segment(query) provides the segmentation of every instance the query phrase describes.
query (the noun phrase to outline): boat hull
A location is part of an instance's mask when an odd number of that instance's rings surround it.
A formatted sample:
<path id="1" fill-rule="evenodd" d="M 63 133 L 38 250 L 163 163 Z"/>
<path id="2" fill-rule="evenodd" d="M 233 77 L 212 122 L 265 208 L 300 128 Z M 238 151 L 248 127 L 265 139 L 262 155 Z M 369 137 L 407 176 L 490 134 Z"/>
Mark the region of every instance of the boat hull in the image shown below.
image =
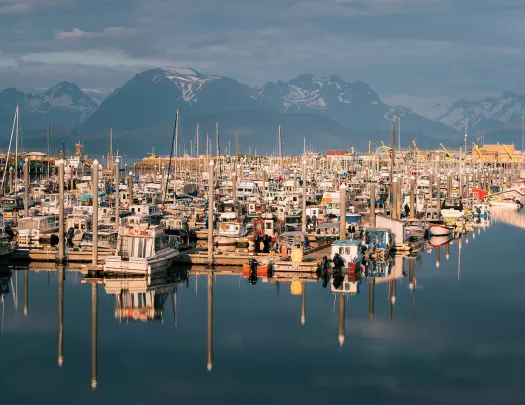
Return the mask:
<path id="1" fill-rule="evenodd" d="M 154 274 L 164 272 L 170 267 L 174 260 L 179 254 L 179 252 L 173 249 L 172 251 L 164 252 L 150 258 L 136 258 L 122 259 L 122 257 L 117 255 L 107 256 L 104 266 L 104 271 L 109 273 L 128 274 L 153 275 Z"/>
<path id="2" fill-rule="evenodd" d="M 452 228 L 445 225 L 434 224 L 436 225 L 430 225 L 429 231 L 430 235 L 435 236 L 444 236 L 449 235 L 453 232 Z"/>

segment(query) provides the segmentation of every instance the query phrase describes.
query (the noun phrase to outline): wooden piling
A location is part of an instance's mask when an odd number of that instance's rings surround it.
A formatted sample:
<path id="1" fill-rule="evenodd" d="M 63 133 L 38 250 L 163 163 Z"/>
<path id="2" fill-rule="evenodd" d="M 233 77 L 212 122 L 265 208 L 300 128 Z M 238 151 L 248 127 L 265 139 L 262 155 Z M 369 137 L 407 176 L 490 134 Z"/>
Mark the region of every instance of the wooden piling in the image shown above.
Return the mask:
<path id="1" fill-rule="evenodd" d="M 370 183 L 370 227 L 375 227 L 376 225 L 376 198 L 375 183 Z"/>
<path id="2" fill-rule="evenodd" d="M 29 215 L 29 190 L 30 186 L 29 177 L 29 159 L 25 157 L 24 166 L 24 217 L 28 217 Z"/>
<path id="3" fill-rule="evenodd" d="M 212 159 L 209 163 L 208 172 L 208 247 L 208 264 L 211 268 L 213 265 L 213 236 L 214 220 L 213 216 L 214 204 L 214 190 L 215 186 L 214 171 L 214 162 Z"/>
<path id="4" fill-rule="evenodd" d="M 415 192 L 415 178 L 413 175 L 410 180 L 410 218 L 413 219 L 415 218 L 416 212 Z"/>
<path id="5" fill-rule="evenodd" d="M 120 197 L 119 186 L 120 182 L 119 177 L 120 167 L 119 162 L 120 164 L 120 160 L 117 158 L 115 161 L 115 228 L 118 232 L 120 221 Z"/>
<path id="6" fill-rule="evenodd" d="M 64 163 L 63 159 L 58 161 L 59 187 L 59 235 L 58 258 L 58 263 L 63 264 L 65 259 L 64 226 L 65 226 L 64 211 Z"/>
<path id="7" fill-rule="evenodd" d="M 98 180 L 99 164 L 97 160 L 94 160 L 92 167 L 92 173 L 91 177 L 92 185 L 92 195 L 93 199 L 92 226 L 93 235 L 92 242 L 92 264 L 97 266 L 98 262 Z"/>
<path id="8" fill-rule="evenodd" d="M 340 226 L 339 237 L 341 240 L 346 239 L 346 202 L 347 198 L 346 193 L 346 186 L 345 184 L 341 184 L 340 189 Z"/>
<path id="9" fill-rule="evenodd" d="M 306 205 L 307 207 L 306 200 L 307 195 L 306 192 L 307 187 L 306 172 L 307 174 L 306 165 L 306 161 L 303 156 L 302 167 L 302 232 L 306 232 Z"/>

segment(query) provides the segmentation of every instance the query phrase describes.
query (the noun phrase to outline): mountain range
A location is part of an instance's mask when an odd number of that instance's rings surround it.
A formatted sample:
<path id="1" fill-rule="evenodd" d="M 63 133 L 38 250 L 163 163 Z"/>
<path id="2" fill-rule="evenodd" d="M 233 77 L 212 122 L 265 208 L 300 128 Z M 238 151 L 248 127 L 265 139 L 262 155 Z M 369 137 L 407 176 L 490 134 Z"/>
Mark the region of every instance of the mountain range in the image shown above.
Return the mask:
<path id="1" fill-rule="evenodd" d="M 214 75 L 205 75 L 189 68 L 166 67 L 147 70 L 134 76 L 99 103 L 94 92 L 85 92 L 73 83 L 63 82 L 42 93 L 24 93 L 13 88 L 0 91 L 0 128 L 3 132 L 11 129 L 13 114 L 16 104 L 20 105 L 22 126 L 26 144 L 36 148 L 46 143 L 42 132 L 50 120 L 55 136 L 72 143 L 81 140 L 92 154 L 106 152 L 109 129 L 112 128 L 121 151 L 128 154 L 142 154 L 153 146 L 161 153 L 169 153 L 176 108 L 180 111 L 180 150 L 189 150 L 190 142 L 195 145 L 195 128 L 198 121 L 201 129 L 200 145 L 205 145 L 204 136 L 215 137 L 215 122 L 220 124 L 221 152 L 233 141 L 235 132 L 239 132 L 241 152 L 250 147 L 267 154 L 277 148 L 277 126 L 282 125 L 285 150 L 289 153 L 300 153 L 304 137 L 317 150 L 354 147 L 363 150 L 368 139 L 377 144 L 390 139 L 393 114 L 400 118 L 396 124 L 402 127 L 402 145 L 409 145 L 416 136 L 420 147 L 434 147 L 444 140 L 453 147 L 462 143 L 461 117 L 468 116 L 472 127 L 479 125 L 485 130 L 493 130 L 519 125 L 525 108 L 525 97 L 507 91 L 498 99 L 486 99 L 479 102 L 459 101 L 449 106 L 436 105 L 423 116 L 406 107 L 387 105 L 368 84 L 361 82 L 347 82 L 336 76 L 323 78 L 312 75 L 300 75 L 289 81 L 270 82 L 260 87 L 250 87 L 230 78 Z"/>

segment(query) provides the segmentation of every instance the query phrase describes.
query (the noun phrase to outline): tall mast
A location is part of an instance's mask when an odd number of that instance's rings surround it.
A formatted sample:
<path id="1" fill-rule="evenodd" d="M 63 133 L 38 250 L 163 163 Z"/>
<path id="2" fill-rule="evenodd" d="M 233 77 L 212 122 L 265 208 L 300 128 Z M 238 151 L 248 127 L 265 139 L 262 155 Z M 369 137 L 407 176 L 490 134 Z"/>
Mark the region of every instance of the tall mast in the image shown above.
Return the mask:
<path id="1" fill-rule="evenodd" d="M 217 121 L 216 126 L 216 157 L 219 157 L 220 155 L 219 138 L 219 125 Z"/>
<path id="2" fill-rule="evenodd" d="M 175 157 L 178 158 L 179 156 L 178 148 L 179 142 L 178 130 L 179 126 L 179 110 L 177 107 L 176 112 L 175 133 Z"/>
<path id="3" fill-rule="evenodd" d="M 110 136 L 109 149 L 109 153 L 107 158 L 108 164 L 108 168 L 111 173 L 112 173 L 113 165 L 113 137 L 112 128 L 110 128 Z"/>
<path id="4" fill-rule="evenodd" d="M 18 159 L 18 147 L 19 127 L 19 107 L 17 104 L 15 114 L 16 125 L 15 130 L 15 184 L 18 177 L 18 172 L 19 168 Z"/>
<path id="5" fill-rule="evenodd" d="M 176 111 L 176 118 L 174 126 L 172 138 L 172 142 L 170 154 L 168 167 L 167 180 L 165 186 L 165 195 L 167 194 L 169 181 L 171 173 L 172 160 L 174 152 L 174 150 L 177 150 L 178 124 L 178 108 Z M 160 160 L 159 162 L 159 170 L 160 168 Z M 176 161 L 175 159 L 175 163 L 176 165 Z M 176 177 L 176 172 L 175 175 Z"/>
<path id="6" fill-rule="evenodd" d="M 236 155 L 235 162 L 234 171 L 237 175 L 237 167 L 239 156 L 239 151 L 238 136 L 238 132 L 236 132 L 235 139 L 235 157 Z"/>
<path id="7" fill-rule="evenodd" d="M 51 155 L 50 141 L 51 129 L 50 122 L 48 122 L 47 135 L 47 177 L 47 181 L 49 184 L 50 176 L 50 153 Z"/>
<path id="8" fill-rule="evenodd" d="M 390 172 L 391 192 L 392 194 L 393 186 L 394 173 L 395 155 L 395 142 L 396 122 L 397 117 L 394 113 L 392 127 L 391 149 L 391 163 Z"/>
<path id="9" fill-rule="evenodd" d="M 200 129 L 200 125 L 201 124 L 197 123 L 196 130 L 196 155 L 198 159 L 199 157 L 199 145 Z"/>
<path id="10" fill-rule="evenodd" d="M 280 124 L 279 127 L 279 145 L 280 151 L 281 165 L 282 177 L 284 183 L 284 162 L 283 145 L 282 130 Z"/>

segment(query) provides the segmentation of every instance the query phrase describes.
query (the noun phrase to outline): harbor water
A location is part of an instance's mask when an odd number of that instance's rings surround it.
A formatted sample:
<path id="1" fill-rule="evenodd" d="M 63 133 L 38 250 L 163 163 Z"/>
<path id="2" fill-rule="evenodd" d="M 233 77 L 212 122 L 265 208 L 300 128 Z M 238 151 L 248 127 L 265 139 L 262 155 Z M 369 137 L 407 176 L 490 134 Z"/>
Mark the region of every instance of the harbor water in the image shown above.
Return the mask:
<path id="1" fill-rule="evenodd" d="M 369 305 L 369 278 L 360 281 L 358 294 L 340 297 L 318 282 L 303 282 L 304 293 L 292 294 L 291 284 L 259 281 L 254 286 L 238 275 L 215 273 L 211 292 L 208 274 L 189 271 L 156 296 L 165 302 L 149 321 L 133 320 L 123 316 L 116 298 L 101 285 L 95 287 L 79 272 L 65 268 L 63 286 L 56 270 L 12 269 L 8 292 L 4 295 L 2 333 L 0 337 L 2 402 L 36 404 L 143 404 L 160 403 L 197 404 L 223 403 L 240 404 L 322 404 L 352 402 L 374 404 L 525 404 L 525 387 L 521 379 L 525 361 L 524 325 L 525 313 L 525 267 L 523 263 L 523 229 L 508 221 L 493 220 L 488 227 L 475 227 L 473 231 L 438 250 L 428 246 L 413 263 L 414 273 L 411 281 L 409 258 L 403 259 L 403 274 L 394 283 L 375 281 L 372 317 Z M 119 289 L 117 279 L 112 288 Z"/>

